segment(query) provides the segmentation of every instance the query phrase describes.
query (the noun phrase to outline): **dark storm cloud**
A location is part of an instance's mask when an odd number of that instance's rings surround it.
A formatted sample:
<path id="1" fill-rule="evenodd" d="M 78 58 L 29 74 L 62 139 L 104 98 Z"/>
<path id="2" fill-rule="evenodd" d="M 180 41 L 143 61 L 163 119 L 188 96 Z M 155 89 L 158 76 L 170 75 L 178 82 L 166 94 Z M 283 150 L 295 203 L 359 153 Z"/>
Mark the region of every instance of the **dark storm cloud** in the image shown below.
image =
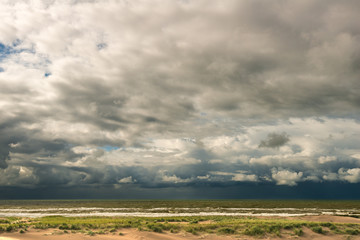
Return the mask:
<path id="1" fill-rule="evenodd" d="M 290 141 L 289 136 L 285 133 L 279 133 L 281 134 L 275 133 L 269 133 L 266 139 L 261 141 L 259 145 L 259 147 L 277 148 L 282 146 L 286 144 L 286 143 Z"/>
<path id="2" fill-rule="evenodd" d="M 167 17 L 168 23 L 165 27 L 155 19 L 145 26 L 126 27 L 135 20 L 127 13 L 121 23 L 134 38 L 132 43 L 125 42 L 131 50 L 122 55 L 111 54 L 107 57 L 118 60 L 110 63 L 109 67 L 114 67 L 122 70 L 119 79 L 122 84 L 115 95 L 120 96 L 124 90 L 133 95 L 143 95 L 137 99 L 128 99 L 124 110 L 129 116 L 129 108 L 141 108 L 145 115 L 155 111 L 161 115 L 160 121 L 172 122 L 189 118 L 188 114 L 181 115 L 172 113 L 172 109 L 185 99 L 198 100 L 197 109 L 207 111 L 217 111 L 236 116 L 256 116 L 260 115 L 267 117 L 309 116 L 327 114 L 341 115 L 350 109 L 357 110 L 357 93 L 350 88 L 359 85 L 354 72 L 345 65 L 353 65 L 359 50 L 356 43 L 357 35 L 351 31 L 352 26 L 337 24 L 341 31 L 329 32 L 333 37 L 323 36 L 319 29 L 330 27 L 330 23 L 321 21 L 316 18 L 306 18 L 312 23 L 302 24 L 304 15 L 321 15 L 331 22 L 332 12 L 337 4 L 332 5 L 306 2 L 302 4 L 275 1 L 266 3 L 244 1 L 239 3 L 229 2 L 228 15 L 222 14 L 215 6 L 201 16 L 196 15 L 196 9 L 188 10 L 183 8 L 165 5 L 175 17 Z M 86 84 L 89 79 L 84 77 L 84 86 L 93 98 L 92 90 L 98 90 L 99 96 L 110 90 Z M 189 16 L 188 24 L 195 22 L 191 28 L 183 29 L 187 24 L 180 21 L 185 16 Z M 99 19 L 99 23 L 115 21 L 110 15 Z M 334 64 L 343 70 L 341 76 L 332 70 Z M 125 63 L 121 59 L 124 55 L 135 62 Z M 333 48 L 344 49 L 343 54 L 333 52 Z M 287 16 L 286 8 L 294 11 L 293 16 Z M 348 84 L 338 84 L 339 76 L 344 80 Z M 115 125 L 120 120 L 118 116 L 113 116 Z M 346 110 L 336 107 L 340 101 Z M 345 10 L 352 4 L 343 4 Z M 158 101 L 159 98 L 164 99 L 168 104 Z M 356 52 L 349 54 L 348 47 Z M 75 68 L 71 70 L 78 74 L 79 69 Z M 207 31 L 211 37 L 204 39 Z M 108 43 L 109 53 L 113 44 Z M 140 19 L 150 17 L 141 14 Z M 100 117 L 107 114 L 100 111 Z M 62 92 L 66 98 L 68 92 Z M 101 78 L 94 81 L 103 82 Z M 84 106 L 80 99 L 79 105 Z M 117 32 L 121 37 L 123 32 Z M 115 87 L 112 81 L 110 87 Z M 82 79 L 74 81 L 80 83 Z"/>
<path id="3" fill-rule="evenodd" d="M 0 149 L 0 168 L 6 168 L 8 165 L 6 161 L 9 159 L 9 147 L 5 146 L 1 146 Z"/>
<path id="4" fill-rule="evenodd" d="M 8 165 L 7 161 L 11 160 L 10 159 L 10 155 L 11 145 L 15 144 L 19 141 L 24 139 L 25 137 L 24 135 L 25 133 L 17 127 L 24 119 L 20 118 L 16 119 L 3 119 L 0 123 L 0 168 L 6 168 Z"/>

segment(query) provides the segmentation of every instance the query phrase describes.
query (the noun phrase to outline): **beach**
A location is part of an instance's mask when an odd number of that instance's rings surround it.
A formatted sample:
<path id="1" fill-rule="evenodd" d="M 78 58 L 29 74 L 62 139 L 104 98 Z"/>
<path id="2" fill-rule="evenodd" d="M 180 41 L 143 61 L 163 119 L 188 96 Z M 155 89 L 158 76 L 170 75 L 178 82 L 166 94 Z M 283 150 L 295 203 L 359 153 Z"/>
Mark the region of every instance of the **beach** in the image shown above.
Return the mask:
<path id="1" fill-rule="evenodd" d="M 340 240 L 345 239 L 360 239 L 358 235 L 335 234 L 327 228 L 323 226 L 324 232 L 322 233 L 317 233 L 313 231 L 308 227 L 302 227 L 303 234 L 300 236 L 294 235 L 292 231 L 283 229 L 280 233 L 280 236 L 276 236 L 272 234 L 267 234 L 256 236 L 251 236 L 240 234 L 223 234 L 205 233 L 201 232 L 194 234 L 188 232 L 182 231 L 175 233 L 165 231 L 161 233 L 141 230 L 133 228 L 124 228 L 118 229 L 114 232 L 109 232 L 91 235 L 84 233 L 72 231 L 65 231 L 53 228 L 43 229 L 37 229 L 30 227 L 25 233 L 15 232 L 0 234 L 0 240 L 35 240 L 39 239 L 56 240 L 64 239 L 73 240 L 88 240 L 102 239 L 107 240 L 117 239 L 130 240 L 135 239 L 142 240 L 171 240 L 194 239 L 220 240 L 243 239 L 327 239 L 336 239 Z M 360 219 L 356 218 L 343 216 L 318 215 L 316 216 L 284 217 L 275 217 L 276 220 L 303 221 L 314 223 L 323 223 L 348 224 L 355 224 L 360 226 Z M 202 225 L 212 224 L 214 222 L 208 221 L 196 223 Z M 269 217 L 259 217 L 258 220 L 269 220 Z M 181 222 L 178 224 L 190 224 L 186 222 Z"/>

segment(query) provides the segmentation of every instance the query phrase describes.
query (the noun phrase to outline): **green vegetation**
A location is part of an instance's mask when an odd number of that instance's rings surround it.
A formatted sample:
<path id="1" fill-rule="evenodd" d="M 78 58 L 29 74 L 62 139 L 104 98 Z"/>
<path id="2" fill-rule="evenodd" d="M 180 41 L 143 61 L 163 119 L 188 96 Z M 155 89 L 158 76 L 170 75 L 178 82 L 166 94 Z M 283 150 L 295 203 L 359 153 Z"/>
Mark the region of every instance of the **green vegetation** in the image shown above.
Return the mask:
<path id="1" fill-rule="evenodd" d="M 320 222 L 314 222 L 273 218 L 269 219 L 250 217 L 222 216 L 200 216 L 178 217 L 75 217 L 49 216 L 48 217 L 23 219 L 15 217 L 0 218 L 0 232 L 17 232 L 24 233 L 29 229 L 55 229 L 59 234 L 70 233 L 82 233 L 92 236 L 102 234 L 112 234 L 123 235 L 120 229 L 133 228 L 142 231 L 149 231 L 161 233 L 168 232 L 172 233 L 187 232 L 196 235 L 206 233 L 224 235 L 247 235 L 256 237 L 290 235 L 302 236 L 306 228 L 318 234 L 338 234 L 350 236 L 355 235 L 360 235 L 360 224 L 355 224 Z M 293 212 L 304 211 L 304 208 L 319 209 L 351 209 L 351 215 L 358 218 L 360 210 L 360 201 L 305 201 L 241 200 L 221 200 L 169 201 L 155 200 L 133 201 L 109 200 L 26 200 L 0 200 L 0 209 L 31 209 L 54 208 L 75 208 L 88 208 L 92 207 L 107 208 L 125 208 L 149 209 L 157 208 L 157 211 L 176 212 L 181 211 L 181 208 L 192 209 L 196 212 L 200 209 L 228 208 L 230 212 L 232 208 L 257 208 L 280 209 L 279 211 L 287 211 L 280 208 L 291 208 Z M 253 212 L 259 211 L 255 209 Z"/>
<path id="2" fill-rule="evenodd" d="M 295 229 L 294 232 L 294 234 L 298 236 L 302 236 L 304 233 L 302 229 Z"/>
<path id="3" fill-rule="evenodd" d="M 262 226 L 258 225 L 255 225 L 248 228 L 244 231 L 244 234 L 252 236 L 261 235 L 263 235 L 265 232 Z"/>
<path id="4" fill-rule="evenodd" d="M 220 233 L 225 234 L 235 234 L 236 230 L 232 228 L 226 227 L 225 228 L 221 228 L 217 231 Z"/>
<path id="5" fill-rule="evenodd" d="M 55 229 L 62 230 L 62 233 L 74 233 L 78 232 L 92 236 L 102 234 L 117 234 L 121 235 L 121 229 L 128 228 L 134 228 L 143 231 L 150 231 L 159 233 L 168 232 L 175 233 L 183 231 L 193 234 L 211 233 L 213 234 L 232 235 L 236 234 L 241 235 L 246 235 L 258 237 L 267 236 L 279 236 L 286 234 L 301 236 L 304 234 L 303 228 L 308 228 L 316 233 L 321 234 L 359 235 L 360 224 L 333 223 L 323 222 L 312 222 L 296 220 L 276 219 L 265 219 L 249 217 L 231 217 L 227 216 L 189 217 L 125 217 L 72 217 L 53 216 L 34 219 L 28 219 L 32 221 L 22 221 L 16 218 L 2 218 L 0 226 L 0 232 L 17 232 L 24 233 L 29 229 Z"/>
<path id="6" fill-rule="evenodd" d="M 0 224 L 6 224 L 10 223 L 10 221 L 6 219 L 0 219 Z"/>
<path id="7" fill-rule="evenodd" d="M 311 230 L 317 233 L 322 234 L 325 232 L 323 231 L 322 227 L 318 226 L 314 226 L 316 227 L 312 227 Z"/>

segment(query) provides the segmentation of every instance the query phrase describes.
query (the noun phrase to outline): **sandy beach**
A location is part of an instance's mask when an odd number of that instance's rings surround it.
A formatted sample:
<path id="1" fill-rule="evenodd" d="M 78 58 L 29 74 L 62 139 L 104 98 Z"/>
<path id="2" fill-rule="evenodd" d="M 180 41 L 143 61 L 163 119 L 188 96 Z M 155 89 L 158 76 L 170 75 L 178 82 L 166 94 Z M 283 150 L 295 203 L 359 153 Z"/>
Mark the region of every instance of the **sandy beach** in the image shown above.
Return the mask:
<path id="1" fill-rule="evenodd" d="M 315 239 L 322 240 L 328 239 L 343 240 L 348 239 L 355 240 L 360 239 L 360 236 L 355 236 L 336 234 L 326 231 L 325 234 L 319 234 L 314 232 L 308 228 L 303 227 L 304 234 L 301 236 L 296 236 L 290 231 L 283 230 L 281 233 L 281 237 L 272 236 L 268 235 L 257 237 L 236 234 L 234 235 L 220 235 L 203 233 L 196 235 L 187 232 L 171 233 L 168 232 L 160 233 L 145 231 L 141 231 L 131 228 L 120 229 L 116 232 L 104 234 L 97 234 L 93 236 L 81 233 L 64 233 L 64 231 L 57 229 L 50 229 L 42 230 L 30 228 L 26 233 L 12 232 L 14 233 L 4 233 L 0 234 L 0 240 L 35 240 L 39 239 L 56 240 L 64 239 L 73 240 L 93 240 L 98 239 L 111 240 L 115 239 L 130 240 L 136 239 L 137 240 L 177 240 L 188 239 L 193 240 L 197 239 L 216 240 L 227 240 L 238 239 L 242 240 L 249 239 Z M 313 216 L 291 217 L 283 218 L 281 219 L 298 220 L 303 220 L 311 222 L 321 222 L 344 223 L 353 223 L 358 224 L 360 223 L 360 219 L 349 217 L 320 215 L 318 216 Z M 207 221 L 201 224 L 208 224 Z"/>
<path id="2" fill-rule="evenodd" d="M 15 233 L 11 233 L 1 234 L 0 240 L 35 240 L 39 239 L 54 240 L 60 240 L 64 239 L 69 240 L 93 240 L 97 239 L 112 240 L 116 239 L 127 240 L 183 240 L 188 239 L 193 240 L 197 239 L 214 240 L 236 240 L 234 239 L 242 240 L 249 239 L 247 240 L 260 239 L 274 239 L 278 240 L 283 239 L 301 239 L 308 240 L 306 239 L 323 240 L 330 239 L 341 240 L 350 239 L 355 240 L 360 239 L 360 236 L 352 236 L 336 235 L 332 234 L 326 235 L 318 234 L 313 232 L 309 229 L 304 229 L 304 235 L 300 237 L 296 236 L 284 235 L 281 237 L 265 236 L 259 237 L 241 236 L 237 235 L 231 236 L 221 236 L 213 234 L 208 234 L 194 235 L 187 233 L 180 233 L 176 234 L 168 233 L 157 233 L 140 231 L 133 229 L 127 229 L 121 232 L 125 235 L 120 236 L 115 234 L 114 235 L 110 234 L 102 235 L 90 236 L 78 233 L 73 234 L 71 233 L 69 234 L 59 233 L 59 231 L 33 231 L 31 230 L 25 234 Z"/>

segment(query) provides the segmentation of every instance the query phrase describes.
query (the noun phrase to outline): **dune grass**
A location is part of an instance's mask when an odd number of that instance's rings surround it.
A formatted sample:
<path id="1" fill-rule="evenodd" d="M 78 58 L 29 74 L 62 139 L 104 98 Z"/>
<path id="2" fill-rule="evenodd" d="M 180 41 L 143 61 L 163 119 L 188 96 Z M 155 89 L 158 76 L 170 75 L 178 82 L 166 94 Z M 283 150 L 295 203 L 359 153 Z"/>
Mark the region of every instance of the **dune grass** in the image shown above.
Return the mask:
<path id="1" fill-rule="evenodd" d="M 327 222 L 314 222 L 274 218 L 268 219 L 251 217 L 217 216 L 161 217 L 75 217 L 49 216 L 38 218 L 18 218 L 14 217 L 0 218 L 0 232 L 20 232 L 24 234 L 30 229 L 52 229 L 65 233 L 73 233 L 78 232 L 89 235 L 106 234 L 122 234 L 120 229 L 133 228 L 143 231 L 149 231 L 161 233 L 166 232 L 174 233 L 185 232 L 195 234 L 209 233 L 223 235 L 246 235 L 260 237 L 267 235 L 272 236 L 290 235 L 297 236 L 302 236 L 305 229 L 309 229 L 318 234 L 360 235 L 360 224 L 331 223 Z M 301 211 L 307 208 L 318 209 L 354 209 L 349 213 L 360 211 L 360 201 L 333 201 L 269 200 L 186 200 L 182 201 L 146 200 L 52 200 L 0 200 L 0 209 L 36 209 L 40 210 L 46 208 L 91 208 L 95 207 L 104 208 L 137 208 L 141 209 L 166 208 L 177 211 L 181 208 L 195 208 L 201 209 L 232 208 L 255 208 L 282 209 L 290 208 Z"/>
<path id="2" fill-rule="evenodd" d="M 246 235 L 260 237 L 265 235 L 272 236 L 280 236 L 283 234 L 297 236 L 302 236 L 304 233 L 303 228 L 309 228 L 314 232 L 320 234 L 328 234 L 359 235 L 360 224 L 354 224 L 319 222 L 312 222 L 297 220 L 275 219 L 263 219 L 248 217 L 234 217 L 222 216 L 200 217 L 169 217 L 161 218 L 139 217 L 123 217 L 119 218 L 105 217 L 72 217 L 53 216 L 34 219 L 6 218 L 0 220 L 0 232 L 17 232 L 26 233 L 29 228 L 40 229 L 56 229 L 65 233 L 73 233 L 78 232 L 90 235 L 105 234 L 121 234 L 121 229 L 128 228 L 134 228 L 143 231 L 149 231 L 161 233 L 166 232 L 177 233 L 183 231 L 197 235 L 197 234 L 208 233 L 223 235 Z"/>

